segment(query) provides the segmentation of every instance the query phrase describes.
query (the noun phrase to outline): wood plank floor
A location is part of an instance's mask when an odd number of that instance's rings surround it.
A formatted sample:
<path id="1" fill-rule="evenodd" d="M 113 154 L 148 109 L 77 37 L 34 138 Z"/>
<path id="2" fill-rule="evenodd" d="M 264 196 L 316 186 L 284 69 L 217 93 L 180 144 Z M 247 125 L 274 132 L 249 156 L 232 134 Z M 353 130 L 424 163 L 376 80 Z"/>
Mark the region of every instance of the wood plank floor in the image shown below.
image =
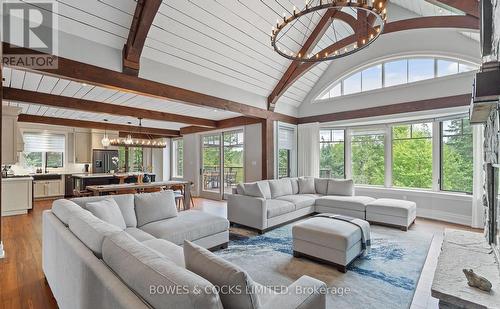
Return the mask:
<path id="1" fill-rule="evenodd" d="M 0 309 L 9 308 L 58 308 L 48 285 L 45 281 L 41 265 L 41 215 L 43 210 L 50 209 L 52 201 L 36 201 L 33 209 L 29 214 L 9 217 L 2 217 L 3 239 L 6 257 L 0 260 Z M 467 227 L 424 219 L 417 219 L 416 224 L 411 228 L 425 230 L 434 234 L 434 238 L 412 303 L 412 308 L 416 309 L 431 308 L 438 308 L 436 299 L 430 297 L 430 287 L 432 283 L 433 275 L 442 242 L 442 235 L 444 228 L 454 228 L 482 232 Z M 225 202 L 214 201 L 205 199 L 195 199 L 196 208 L 217 215 L 226 217 L 227 212 Z"/>

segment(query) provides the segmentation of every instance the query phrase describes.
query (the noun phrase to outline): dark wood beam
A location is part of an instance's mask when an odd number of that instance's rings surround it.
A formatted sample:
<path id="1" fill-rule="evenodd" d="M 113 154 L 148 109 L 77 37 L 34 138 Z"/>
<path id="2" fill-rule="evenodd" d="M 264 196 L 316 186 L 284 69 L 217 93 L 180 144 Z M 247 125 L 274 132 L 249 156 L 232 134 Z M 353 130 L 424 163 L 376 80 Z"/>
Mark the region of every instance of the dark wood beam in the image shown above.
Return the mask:
<path id="1" fill-rule="evenodd" d="M 126 43 L 123 49 L 123 66 L 122 71 L 127 74 L 138 76 L 140 65 L 140 59 L 147 35 L 155 17 L 160 7 L 162 0 L 138 0 Z"/>
<path id="2" fill-rule="evenodd" d="M 335 9 L 328 9 L 319 21 L 302 47 L 299 52 L 301 55 L 305 55 L 311 52 L 311 51 L 316 45 L 330 25 L 333 17 L 346 23 L 354 30 L 356 26 L 356 19 L 352 16 L 344 12 L 338 11 Z M 276 103 L 280 96 L 277 95 L 283 87 L 285 87 L 290 77 L 302 62 L 295 60 L 293 60 L 275 87 L 272 93 L 268 97 L 268 108 L 270 111 L 274 111 Z"/>
<path id="3" fill-rule="evenodd" d="M 196 126 L 192 126 L 184 127 L 180 129 L 180 134 L 183 135 L 195 133 L 205 132 L 219 129 L 223 129 L 241 126 L 253 124 L 262 122 L 261 119 L 241 116 L 239 117 L 230 118 L 222 120 L 216 122 L 217 124 L 215 128 L 209 128 Z"/>
<path id="4" fill-rule="evenodd" d="M 466 106 L 470 105 L 471 99 L 471 94 L 462 94 L 464 95 L 459 95 L 423 100 L 404 103 L 394 104 L 363 109 L 347 111 L 300 118 L 298 123 L 327 122 L 345 120 L 381 116 L 414 112 L 438 109 L 454 107 Z"/>
<path id="5" fill-rule="evenodd" d="M 137 94 L 158 98 L 171 100 L 182 103 L 191 105 L 219 109 L 239 113 L 247 116 L 265 119 L 269 118 L 289 123 L 297 123 L 297 118 L 270 111 L 245 104 L 209 95 L 133 76 L 69 59 L 61 57 L 57 57 L 58 67 L 55 69 L 42 69 L 34 71 L 61 78 L 69 79 L 75 81 Z M 6 54 L 39 54 L 41 53 L 31 49 L 17 47 L 13 48 L 9 44 L 4 42 L 3 47 Z M 19 69 L 28 70 L 24 67 L 14 67 Z"/>
<path id="6" fill-rule="evenodd" d="M 216 122 L 212 120 L 193 117 L 162 112 L 132 107 L 114 104 L 99 102 L 88 100 L 69 97 L 49 94 L 13 88 L 4 88 L 4 99 L 29 103 L 34 103 L 49 106 L 91 112 L 102 113 L 140 118 L 157 120 L 190 124 L 199 126 L 212 127 L 216 127 Z"/>
<path id="7" fill-rule="evenodd" d="M 387 23 L 384 28 L 382 35 L 401 31 L 418 29 L 433 28 L 456 28 L 471 29 L 475 30 L 479 29 L 479 19 L 472 16 L 433 16 L 431 17 L 421 17 L 403 20 Z M 317 64 L 317 62 L 305 62 L 300 64 L 288 75 L 282 77 L 286 81 L 275 88 L 268 99 L 268 101 L 273 100 L 277 101 L 295 81 Z M 320 54 L 331 53 L 355 43 L 358 39 L 354 34 L 333 44 L 318 52 Z"/>
<path id="8" fill-rule="evenodd" d="M 262 160 L 262 179 L 274 179 L 274 146 L 274 121 L 267 119 L 261 121 L 262 126 L 261 126 Z"/>
<path id="9" fill-rule="evenodd" d="M 474 16 L 474 17 L 478 18 L 480 17 L 479 8 L 479 3 L 481 3 L 477 0 L 424 0 L 430 3 L 434 4 L 438 6 L 443 6 L 443 5 L 451 8 L 457 10 L 461 11 L 468 15 Z"/>
<path id="10" fill-rule="evenodd" d="M 180 132 L 175 130 L 164 129 L 144 127 L 98 122 L 80 120 L 63 118 L 41 116 L 25 114 L 21 114 L 18 118 L 18 122 L 24 122 L 57 125 L 71 127 L 75 127 L 97 129 L 118 131 L 134 133 L 138 133 L 158 135 L 166 137 L 175 137 L 180 135 Z"/>

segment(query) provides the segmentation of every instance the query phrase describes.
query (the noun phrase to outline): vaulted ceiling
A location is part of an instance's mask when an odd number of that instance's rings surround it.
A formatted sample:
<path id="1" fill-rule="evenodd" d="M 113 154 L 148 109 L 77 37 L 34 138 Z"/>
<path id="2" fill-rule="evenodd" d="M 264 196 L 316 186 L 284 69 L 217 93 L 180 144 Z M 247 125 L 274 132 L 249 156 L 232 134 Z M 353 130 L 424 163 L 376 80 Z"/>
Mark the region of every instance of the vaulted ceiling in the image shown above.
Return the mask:
<path id="1" fill-rule="evenodd" d="M 291 63 L 273 51 L 269 36 L 276 19 L 284 13 L 290 14 L 293 6 L 303 7 L 303 0 L 170 0 L 162 2 L 147 35 L 141 57 L 176 68 L 231 87 L 235 87 L 261 97 L 263 104 Z M 113 104 L 119 106 L 140 107 L 144 109 L 155 110 L 215 120 L 228 119 L 242 114 L 210 108 L 201 108 L 168 100 L 80 83 L 69 79 L 5 68 L 3 86 Z M 63 32 L 121 51 L 128 38 L 137 4 L 136 0 L 57 0 L 59 29 Z M 3 104 L 20 105 L 27 114 L 102 121 L 105 117 L 116 124 L 125 124 L 130 121 L 137 122 L 135 118 L 46 106 L 6 100 Z M 442 5 L 436 5 L 426 0 L 391 0 L 390 5 L 406 9 L 392 15 L 388 7 L 389 21 L 400 20 L 416 16 L 463 15 L 463 13 Z M 297 108 L 331 63 L 325 62 L 311 68 L 287 89 L 276 104 Z M 145 119 L 144 125 L 169 129 L 178 129 L 187 125 L 183 123 Z M 326 32 L 326 36 L 347 36 L 353 33 L 351 28 L 336 20 L 335 33 Z M 306 30 L 303 37 L 296 40 L 295 44 L 302 44 L 309 34 Z M 322 17 L 313 15 L 309 22 L 314 25 Z M 324 48 L 328 43 L 319 40 L 315 49 Z M 476 35 L 465 32 L 473 40 Z M 87 57 L 100 57 L 96 54 Z"/>

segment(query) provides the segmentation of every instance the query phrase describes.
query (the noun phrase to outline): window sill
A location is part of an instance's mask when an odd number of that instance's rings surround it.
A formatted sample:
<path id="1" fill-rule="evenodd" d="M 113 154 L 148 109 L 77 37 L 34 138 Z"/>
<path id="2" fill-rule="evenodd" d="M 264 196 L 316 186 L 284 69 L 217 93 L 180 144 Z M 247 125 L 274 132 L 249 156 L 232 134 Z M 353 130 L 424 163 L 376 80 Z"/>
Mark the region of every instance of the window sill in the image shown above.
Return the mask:
<path id="1" fill-rule="evenodd" d="M 419 195 L 424 194 L 429 195 L 433 195 L 441 197 L 445 197 L 453 199 L 454 198 L 458 198 L 462 199 L 464 198 L 468 198 L 472 199 L 472 195 L 470 194 L 459 192 L 441 191 L 437 191 L 430 189 L 416 189 L 408 188 L 388 187 L 378 186 L 360 185 L 356 185 L 354 189 L 369 190 L 373 190 L 390 192 L 399 193 L 403 193 L 407 195 Z"/>

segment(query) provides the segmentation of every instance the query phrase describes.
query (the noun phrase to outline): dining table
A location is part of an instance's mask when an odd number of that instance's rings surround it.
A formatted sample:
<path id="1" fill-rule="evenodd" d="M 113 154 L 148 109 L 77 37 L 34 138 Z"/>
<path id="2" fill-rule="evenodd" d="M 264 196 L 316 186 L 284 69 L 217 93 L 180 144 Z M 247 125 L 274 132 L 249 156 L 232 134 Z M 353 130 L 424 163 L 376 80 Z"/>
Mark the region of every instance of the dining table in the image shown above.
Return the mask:
<path id="1" fill-rule="evenodd" d="M 85 188 L 92 192 L 94 196 L 99 196 L 108 194 L 112 193 L 119 194 L 125 192 L 135 191 L 139 192 L 140 190 L 147 189 L 168 189 L 172 187 L 177 187 L 182 186 L 184 194 L 183 201 L 184 209 L 188 210 L 191 206 L 191 194 L 190 190 L 191 186 L 191 182 L 187 181 L 179 180 L 173 180 L 169 181 L 162 181 L 143 183 L 126 183 L 120 184 L 98 185 L 90 185 Z"/>

